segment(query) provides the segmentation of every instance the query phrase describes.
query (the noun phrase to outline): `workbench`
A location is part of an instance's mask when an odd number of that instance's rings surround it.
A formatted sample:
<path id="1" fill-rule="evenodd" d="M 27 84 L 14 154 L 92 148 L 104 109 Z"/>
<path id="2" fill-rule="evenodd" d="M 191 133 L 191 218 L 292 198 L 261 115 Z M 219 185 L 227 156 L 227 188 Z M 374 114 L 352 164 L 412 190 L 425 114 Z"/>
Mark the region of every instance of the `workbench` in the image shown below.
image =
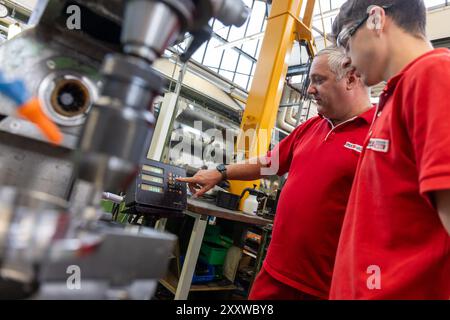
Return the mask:
<path id="1" fill-rule="evenodd" d="M 193 217 L 195 220 L 184 261 L 178 281 L 178 283 L 172 274 L 159 282 L 175 294 L 175 300 L 187 300 L 190 291 L 196 291 L 195 288 L 190 289 L 201 246 L 208 221 L 208 217 L 215 217 L 232 221 L 259 226 L 266 226 L 273 223 L 273 221 L 256 216 L 248 215 L 241 212 L 221 208 L 210 202 L 192 198 L 189 197 L 186 214 Z M 223 288 L 223 290 L 231 290 L 235 289 L 234 284 Z M 201 288 L 196 289 L 201 290 Z"/>

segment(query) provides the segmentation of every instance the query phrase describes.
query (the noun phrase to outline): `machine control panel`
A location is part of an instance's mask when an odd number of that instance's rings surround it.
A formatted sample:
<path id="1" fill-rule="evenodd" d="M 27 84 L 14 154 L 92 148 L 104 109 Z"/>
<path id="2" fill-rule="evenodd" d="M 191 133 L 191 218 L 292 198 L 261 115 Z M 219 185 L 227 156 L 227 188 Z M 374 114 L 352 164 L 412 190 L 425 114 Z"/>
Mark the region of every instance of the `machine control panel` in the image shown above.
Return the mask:
<path id="1" fill-rule="evenodd" d="M 128 191 L 125 198 L 127 207 L 131 208 L 138 213 L 147 214 L 163 215 L 163 216 L 182 213 L 186 209 L 187 203 L 187 197 L 186 184 L 175 180 L 180 177 L 185 177 L 186 173 L 185 169 L 156 161 L 146 159 L 140 169 L 139 174 L 135 182 Z"/>

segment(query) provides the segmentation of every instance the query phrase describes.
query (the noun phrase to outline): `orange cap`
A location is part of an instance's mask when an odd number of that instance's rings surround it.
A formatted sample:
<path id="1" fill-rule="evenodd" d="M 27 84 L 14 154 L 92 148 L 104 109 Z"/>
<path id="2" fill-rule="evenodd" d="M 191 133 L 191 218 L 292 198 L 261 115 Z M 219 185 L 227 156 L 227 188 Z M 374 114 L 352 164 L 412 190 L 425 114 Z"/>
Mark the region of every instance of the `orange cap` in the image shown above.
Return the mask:
<path id="1" fill-rule="evenodd" d="M 50 120 L 43 112 L 38 98 L 33 98 L 20 107 L 18 109 L 18 113 L 23 117 L 36 125 L 47 138 L 51 142 L 58 145 L 62 142 L 63 138 L 62 134 L 57 125 Z"/>

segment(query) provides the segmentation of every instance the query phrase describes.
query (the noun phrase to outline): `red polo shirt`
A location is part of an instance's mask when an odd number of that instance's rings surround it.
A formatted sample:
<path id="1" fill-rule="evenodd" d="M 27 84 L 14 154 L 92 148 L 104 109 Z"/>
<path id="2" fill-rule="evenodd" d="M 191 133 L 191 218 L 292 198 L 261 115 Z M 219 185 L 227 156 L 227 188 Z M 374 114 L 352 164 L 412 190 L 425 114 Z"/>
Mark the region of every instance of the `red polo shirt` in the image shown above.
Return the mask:
<path id="1" fill-rule="evenodd" d="M 319 117 L 313 118 L 297 128 L 267 155 L 273 165 L 278 160 L 279 165 L 278 176 L 289 172 L 289 176 L 280 196 L 270 244 L 264 264 L 265 270 L 276 280 L 311 295 L 326 299 L 328 298 L 335 256 L 342 223 L 358 159 L 366 136 L 374 115 L 375 107 L 370 110 L 335 127 L 326 119 Z"/>
<path id="2" fill-rule="evenodd" d="M 330 298 L 335 299 L 450 299 L 450 238 L 439 218 L 438 213 L 429 195 L 432 191 L 450 189 L 450 50 L 438 49 L 423 55 L 408 65 L 401 73 L 390 80 L 381 97 L 379 111 L 366 143 L 358 168 L 343 227 L 337 255 Z"/>

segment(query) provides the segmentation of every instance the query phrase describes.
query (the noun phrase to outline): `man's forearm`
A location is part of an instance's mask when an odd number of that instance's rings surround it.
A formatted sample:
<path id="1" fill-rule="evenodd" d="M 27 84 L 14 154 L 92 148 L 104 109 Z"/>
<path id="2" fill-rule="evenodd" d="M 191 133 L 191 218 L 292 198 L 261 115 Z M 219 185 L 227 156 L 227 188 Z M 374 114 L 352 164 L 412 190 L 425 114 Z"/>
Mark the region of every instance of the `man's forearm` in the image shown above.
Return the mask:
<path id="1" fill-rule="evenodd" d="M 189 189 L 195 197 L 199 197 L 209 191 L 223 179 L 222 167 L 217 170 L 213 169 L 207 170 L 199 170 L 193 177 L 183 178 L 177 178 L 177 181 L 188 183 Z M 226 166 L 226 179 L 231 180 L 244 180 L 248 181 L 260 179 L 262 176 L 262 170 L 265 166 L 265 158 L 249 160 L 240 164 L 234 164 Z"/>
<path id="2" fill-rule="evenodd" d="M 262 178 L 261 169 L 265 166 L 260 159 L 253 159 L 252 161 L 248 161 L 244 163 L 232 164 L 226 166 L 227 170 L 227 180 L 239 180 L 250 181 Z"/>
<path id="3" fill-rule="evenodd" d="M 434 196 L 435 198 L 438 211 L 440 218 L 444 227 L 447 231 L 450 236 L 450 190 L 442 190 L 444 191 L 439 191 L 435 192 Z"/>

